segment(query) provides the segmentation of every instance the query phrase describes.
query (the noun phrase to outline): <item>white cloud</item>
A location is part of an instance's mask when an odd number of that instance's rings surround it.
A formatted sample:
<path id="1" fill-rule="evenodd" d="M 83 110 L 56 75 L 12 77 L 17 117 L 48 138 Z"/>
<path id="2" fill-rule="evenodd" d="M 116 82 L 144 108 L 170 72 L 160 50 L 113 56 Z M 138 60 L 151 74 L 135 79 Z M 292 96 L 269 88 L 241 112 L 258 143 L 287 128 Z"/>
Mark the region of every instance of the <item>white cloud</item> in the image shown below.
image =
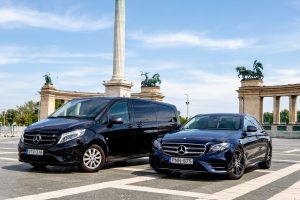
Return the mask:
<path id="1" fill-rule="evenodd" d="M 255 43 L 253 40 L 237 39 L 216 39 L 210 38 L 204 35 L 198 35 L 184 32 L 180 32 L 161 34 L 151 35 L 147 35 L 142 32 L 139 32 L 131 34 L 131 38 L 135 40 L 140 41 L 148 45 L 160 47 L 165 47 L 184 46 L 188 46 L 205 47 L 213 49 L 238 49 L 248 47 Z"/>
<path id="2" fill-rule="evenodd" d="M 56 48 L 55 49 L 49 48 L 39 48 L 21 47 L 9 46 L 0 47 L 0 65 L 14 64 L 19 63 L 37 63 L 60 64 L 86 64 L 83 59 L 87 59 L 94 58 L 104 60 L 112 60 L 112 53 L 105 53 L 83 52 L 73 52 L 63 51 Z"/>
<path id="3" fill-rule="evenodd" d="M 13 8 L 9 7 L 7 8 L 0 8 L 0 27 L 5 27 L 26 26 L 35 27 L 55 30 L 66 31 L 95 31 L 107 28 L 113 26 L 113 20 L 104 18 L 95 20 L 93 20 L 83 16 L 72 16 L 67 13 L 63 15 L 59 15 L 40 11 L 27 8 Z"/>

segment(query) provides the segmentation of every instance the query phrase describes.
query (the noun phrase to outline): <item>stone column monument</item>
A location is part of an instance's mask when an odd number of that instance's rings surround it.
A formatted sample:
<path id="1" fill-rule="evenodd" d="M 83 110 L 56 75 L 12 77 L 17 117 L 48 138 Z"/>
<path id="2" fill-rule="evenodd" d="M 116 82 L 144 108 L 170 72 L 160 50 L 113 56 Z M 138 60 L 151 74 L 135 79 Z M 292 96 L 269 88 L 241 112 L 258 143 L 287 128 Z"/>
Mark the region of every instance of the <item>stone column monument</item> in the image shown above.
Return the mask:
<path id="1" fill-rule="evenodd" d="M 131 90 L 132 84 L 125 80 L 124 76 L 125 54 L 125 0 L 116 0 L 115 13 L 114 39 L 114 47 L 113 70 L 113 75 L 111 80 L 104 83 L 106 96 L 129 97 L 131 96 Z"/>

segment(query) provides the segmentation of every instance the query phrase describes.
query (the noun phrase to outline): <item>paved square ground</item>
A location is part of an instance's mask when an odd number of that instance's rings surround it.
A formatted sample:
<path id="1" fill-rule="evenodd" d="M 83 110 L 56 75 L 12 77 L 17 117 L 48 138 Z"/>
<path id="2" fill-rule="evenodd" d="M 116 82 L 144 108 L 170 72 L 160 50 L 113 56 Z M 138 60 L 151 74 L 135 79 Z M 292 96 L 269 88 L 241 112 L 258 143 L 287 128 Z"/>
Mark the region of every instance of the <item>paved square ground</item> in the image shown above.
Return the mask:
<path id="1" fill-rule="evenodd" d="M 147 158 L 132 160 L 122 165 L 110 164 L 106 165 L 104 169 L 96 173 L 81 173 L 77 167 L 48 167 L 42 170 L 37 170 L 29 165 L 18 162 L 17 157 L 17 147 L 18 139 L 12 138 L 0 138 L 0 199 L 40 200 L 47 199 L 67 199 L 78 200 L 83 199 L 87 200 L 92 199 L 137 199 L 135 200 L 146 199 L 186 200 L 195 199 L 253 199 L 257 200 L 270 199 L 300 199 L 300 139 L 273 139 L 273 158 L 272 167 L 268 170 L 260 170 L 255 167 L 248 169 L 243 177 L 239 180 L 226 180 L 223 176 L 219 176 L 199 173 L 176 172 L 167 176 L 159 175 L 153 172 L 149 166 Z"/>

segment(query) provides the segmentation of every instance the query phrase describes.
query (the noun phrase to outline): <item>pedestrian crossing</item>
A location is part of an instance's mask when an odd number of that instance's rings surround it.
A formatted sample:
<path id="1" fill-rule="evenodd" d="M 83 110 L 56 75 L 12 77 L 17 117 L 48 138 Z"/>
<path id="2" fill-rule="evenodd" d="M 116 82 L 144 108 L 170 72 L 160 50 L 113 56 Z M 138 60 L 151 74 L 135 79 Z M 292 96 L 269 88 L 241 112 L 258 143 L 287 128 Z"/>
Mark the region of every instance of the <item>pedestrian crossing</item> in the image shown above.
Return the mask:
<path id="1" fill-rule="evenodd" d="M 268 194 L 264 194 L 264 199 L 277 200 L 300 200 L 300 157 L 293 155 L 300 155 L 299 149 L 287 149 L 284 151 L 273 151 L 273 157 L 272 166 L 269 170 L 256 169 L 252 169 L 239 180 L 232 181 L 227 180 L 223 177 L 210 177 L 202 178 L 202 175 L 180 173 L 170 176 L 158 175 L 149 167 L 147 158 L 143 158 L 144 162 L 138 161 L 137 162 L 133 161 L 127 165 L 119 167 L 114 166 L 108 167 L 101 171 L 95 174 L 73 172 L 74 175 L 79 174 L 82 178 L 86 176 L 95 181 L 95 184 L 81 184 L 73 185 L 71 181 L 68 181 L 67 186 L 58 190 L 54 188 L 52 190 L 48 188 L 43 191 L 41 190 L 36 194 L 29 193 L 28 195 L 22 193 L 18 195 L 7 195 L 5 199 L 17 200 L 18 199 L 33 199 L 37 200 L 41 199 L 46 200 L 55 197 L 62 199 L 77 199 L 76 196 L 88 193 L 105 191 L 114 189 L 126 193 L 131 193 L 139 199 L 143 199 L 143 196 L 138 196 L 146 193 L 153 196 L 160 195 L 164 195 L 169 197 L 168 199 L 197 199 L 209 200 L 214 199 L 218 200 L 243 199 L 259 199 L 262 188 L 274 186 L 273 190 Z M 26 180 L 26 183 L 18 182 L 18 185 L 27 184 L 28 176 L 33 178 L 41 174 L 46 177 L 49 176 L 48 180 L 62 181 L 66 181 L 64 173 L 51 173 L 51 171 L 59 171 L 58 167 L 50 167 L 46 169 L 45 174 L 41 170 L 37 175 L 34 169 L 27 164 L 18 162 L 17 155 L 17 149 L 14 144 L 1 145 L 3 141 L 0 144 L 0 176 L 12 174 L 12 181 L 16 176 L 19 181 Z M 106 179 L 102 178 L 109 174 L 116 177 Z M 286 181 L 286 177 L 297 177 L 289 182 Z M 0 184 L 0 191 L 3 191 L 4 185 Z M 9 169 L 17 169 L 20 171 L 12 171 Z M 214 190 L 207 190 L 211 187 Z M 97 179 L 98 175 L 102 179 Z M 15 141 L 6 141 L 10 143 Z M 285 153 L 287 156 L 282 157 Z M 276 181 L 276 188 L 274 184 Z"/>

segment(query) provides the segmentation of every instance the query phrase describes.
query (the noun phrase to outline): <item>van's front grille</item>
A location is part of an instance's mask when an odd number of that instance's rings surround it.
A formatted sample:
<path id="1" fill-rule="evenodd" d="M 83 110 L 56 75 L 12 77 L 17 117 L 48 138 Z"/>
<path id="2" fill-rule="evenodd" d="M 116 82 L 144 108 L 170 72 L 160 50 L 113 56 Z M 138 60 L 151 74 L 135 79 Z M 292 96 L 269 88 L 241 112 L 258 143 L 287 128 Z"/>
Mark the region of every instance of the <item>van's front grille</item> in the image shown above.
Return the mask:
<path id="1" fill-rule="evenodd" d="M 38 148 L 48 148 L 56 144 L 59 138 L 58 133 L 56 132 L 49 133 L 25 132 L 24 135 L 24 142 L 25 146 L 29 147 Z"/>
<path id="2" fill-rule="evenodd" d="M 206 150 L 206 146 L 201 144 L 187 143 L 162 143 L 162 148 L 163 152 L 167 155 L 174 156 L 182 156 L 197 157 L 202 156 L 205 152 Z"/>

